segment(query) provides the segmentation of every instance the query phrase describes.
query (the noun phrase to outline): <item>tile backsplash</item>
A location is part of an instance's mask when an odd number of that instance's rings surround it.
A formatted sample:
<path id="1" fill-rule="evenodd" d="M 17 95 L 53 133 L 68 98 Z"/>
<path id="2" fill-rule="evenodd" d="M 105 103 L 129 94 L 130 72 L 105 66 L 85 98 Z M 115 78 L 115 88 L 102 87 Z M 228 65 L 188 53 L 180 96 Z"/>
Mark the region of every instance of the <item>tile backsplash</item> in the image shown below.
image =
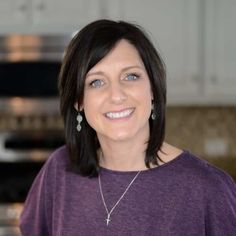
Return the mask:
<path id="1" fill-rule="evenodd" d="M 166 141 L 183 149 L 187 149 L 204 158 L 216 158 L 220 157 L 229 158 L 236 158 L 236 107 L 168 107 L 167 110 L 166 133 Z"/>

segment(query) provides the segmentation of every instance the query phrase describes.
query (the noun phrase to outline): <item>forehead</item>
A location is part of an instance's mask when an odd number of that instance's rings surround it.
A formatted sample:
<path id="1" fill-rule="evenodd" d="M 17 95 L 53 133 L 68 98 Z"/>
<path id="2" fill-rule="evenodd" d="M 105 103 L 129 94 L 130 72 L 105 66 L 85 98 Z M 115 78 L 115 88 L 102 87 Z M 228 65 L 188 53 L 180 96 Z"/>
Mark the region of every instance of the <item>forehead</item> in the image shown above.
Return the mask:
<path id="1" fill-rule="evenodd" d="M 133 66 L 134 65 L 144 68 L 144 65 L 137 49 L 130 43 L 126 40 L 123 39 L 117 42 L 117 43 L 106 56 L 95 65 L 89 72 L 93 72 L 95 70 L 104 68 L 121 67 Z"/>

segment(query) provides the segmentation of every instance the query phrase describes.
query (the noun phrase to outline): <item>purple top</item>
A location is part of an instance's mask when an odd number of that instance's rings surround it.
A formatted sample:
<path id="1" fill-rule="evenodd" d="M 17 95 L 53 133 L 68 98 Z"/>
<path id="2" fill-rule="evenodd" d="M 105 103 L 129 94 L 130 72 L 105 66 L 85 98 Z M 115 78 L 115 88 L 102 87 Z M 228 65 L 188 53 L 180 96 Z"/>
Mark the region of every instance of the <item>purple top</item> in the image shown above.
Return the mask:
<path id="1" fill-rule="evenodd" d="M 88 178 L 66 171 L 68 160 L 67 148 L 63 147 L 54 152 L 43 167 L 36 179 L 29 193 L 21 219 L 21 230 L 23 236 L 76 236 L 80 235 L 84 236 L 99 235 L 103 236 L 128 235 L 150 236 L 154 235 L 163 236 L 232 236 L 236 235 L 236 186 L 233 180 L 227 174 L 206 162 L 185 151 L 173 160 L 159 167 L 142 171 L 111 215 L 111 221 L 107 227 L 106 222 L 107 216 L 99 190 L 98 178 Z M 101 168 L 101 182 L 105 200 L 109 210 L 113 207 L 137 172 L 133 171 L 128 172 L 114 171 Z"/>

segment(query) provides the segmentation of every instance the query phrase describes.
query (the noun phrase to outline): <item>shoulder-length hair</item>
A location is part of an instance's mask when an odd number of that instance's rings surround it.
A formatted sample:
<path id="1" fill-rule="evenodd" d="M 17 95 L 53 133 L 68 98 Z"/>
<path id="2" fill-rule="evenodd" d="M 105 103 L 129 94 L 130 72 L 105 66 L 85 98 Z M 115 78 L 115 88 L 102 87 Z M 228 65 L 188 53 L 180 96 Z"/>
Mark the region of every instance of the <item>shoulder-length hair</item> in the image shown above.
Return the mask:
<path id="1" fill-rule="evenodd" d="M 166 75 L 164 63 L 143 29 L 137 25 L 122 21 L 114 21 L 103 19 L 105 20 L 98 20 L 87 25 L 73 37 L 67 48 L 62 64 L 59 79 L 60 107 L 62 116 L 64 120 L 66 145 L 69 152 L 70 161 L 72 169 L 82 176 L 97 177 L 99 170 L 99 163 L 97 151 L 100 146 L 95 131 L 87 122 L 83 112 L 82 111 L 83 120 L 81 126 L 83 127 L 79 133 L 76 129 L 77 123 L 76 117 L 78 113 L 74 106 L 78 102 L 78 109 L 83 102 L 85 78 L 89 70 L 108 54 L 121 39 L 125 39 L 136 48 L 143 62 L 149 78 L 153 95 L 154 112 L 157 116 L 155 120 L 149 119 L 150 129 L 150 135 L 146 150 L 145 165 L 150 169 L 150 163 L 157 165 L 158 151 L 161 147 L 164 140 L 165 132 L 166 87 Z"/>

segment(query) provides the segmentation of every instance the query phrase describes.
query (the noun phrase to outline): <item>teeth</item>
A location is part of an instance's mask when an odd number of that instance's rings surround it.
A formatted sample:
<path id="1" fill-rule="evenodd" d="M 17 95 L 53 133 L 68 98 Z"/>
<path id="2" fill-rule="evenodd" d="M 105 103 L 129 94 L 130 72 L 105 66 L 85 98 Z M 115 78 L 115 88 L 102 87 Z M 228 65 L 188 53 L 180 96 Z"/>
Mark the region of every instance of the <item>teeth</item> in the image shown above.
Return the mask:
<path id="1" fill-rule="evenodd" d="M 132 113 L 133 109 L 129 109 L 121 112 L 110 112 L 106 113 L 106 116 L 109 118 L 114 119 L 119 118 L 123 118 L 127 117 Z"/>

